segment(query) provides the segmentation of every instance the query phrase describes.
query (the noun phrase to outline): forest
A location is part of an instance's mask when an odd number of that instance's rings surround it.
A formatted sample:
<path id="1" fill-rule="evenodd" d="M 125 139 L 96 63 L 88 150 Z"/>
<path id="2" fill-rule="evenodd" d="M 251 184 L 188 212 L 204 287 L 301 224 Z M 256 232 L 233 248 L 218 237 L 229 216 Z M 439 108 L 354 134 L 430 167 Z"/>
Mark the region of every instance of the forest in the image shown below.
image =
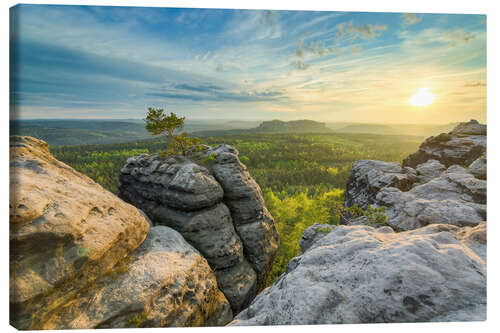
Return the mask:
<path id="1" fill-rule="evenodd" d="M 339 133 L 305 134 L 281 133 L 269 134 L 234 134 L 206 137 L 202 139 L 203 143 L 213 146 L 224 143 L 235 146 L 238 150 L 241 162 L 245 164 L 262 189 L 267 206 L 274 218 L 280 235 L 281 243 L 279 251 L 267 283 L 271 283 L 284 271 L 289 260 L 300 253 L 299 242 L 300 236 L 306 228 L 316 222 L 333 224 L 339 224 L 340 216 L 335 208 L 342 204 L 345 185 L 353 163 L 360 159 L 376 159 L 386 161 L 399 161 L 417 149 L 423 138 L 415 136 Z M 119 173 L 127 158 L 144 153 L 157 153 L 166 149 L 168 145 L 165 140 L 156 139 L 133 142 L 95 145 L 61 146 L 51 146 L 51 151 L 55 157 L 90 177 L 112 192 L 117 193 Z"/>

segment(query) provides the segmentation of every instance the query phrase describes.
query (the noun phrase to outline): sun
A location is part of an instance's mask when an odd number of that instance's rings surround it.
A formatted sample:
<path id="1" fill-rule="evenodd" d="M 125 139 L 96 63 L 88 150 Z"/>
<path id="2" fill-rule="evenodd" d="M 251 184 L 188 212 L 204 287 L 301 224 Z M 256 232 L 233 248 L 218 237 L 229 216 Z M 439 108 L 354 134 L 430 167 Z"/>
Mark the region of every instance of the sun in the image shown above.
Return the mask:
<path id="1" fill-rule="evenodd" d="M 424 106 L 429 105 L 433 103 L 435 99 L 435 95 L 431 93 L 427 87 L 423 87 L 425 88 L 420 88 L 417 93 L 416 93 L 410 98 L 409 102 L 414 106 Z"/>

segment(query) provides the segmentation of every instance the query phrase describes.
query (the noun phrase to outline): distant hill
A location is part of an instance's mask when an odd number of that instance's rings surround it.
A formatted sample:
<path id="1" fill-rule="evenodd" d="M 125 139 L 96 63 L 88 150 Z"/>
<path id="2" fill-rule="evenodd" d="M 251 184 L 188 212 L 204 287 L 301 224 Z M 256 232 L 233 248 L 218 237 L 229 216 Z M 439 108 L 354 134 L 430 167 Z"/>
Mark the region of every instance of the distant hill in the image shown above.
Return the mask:
<path id="1" fill-rule="evenodd" d="M 300 120 L 288 121 L 272 120 L 260 123 L 260 125 L 254 128 L 222 130 L 209 130 L 193 132 L 194 135 L 205 136 L 211 136 L 232 135 L 243 134 L 266 133 L 333 133 L 332 129 L 328 128 L 325 123 L 309 120 Z"/>
<path id="2" fill-rule="evenodd" d="M 360 133 L 381 134 L 402 134 L 398 130 L 387 125 L 371 124 L 358 124 L 356 125 L 349 125 L 336 130 L 337 132 L 346 133 Z"/>
<path id="3" fill-rule="evenodd" d="M 327 127 L 331 129 L 335 132 L 344 133 L 364 133 L 371 134 L 394 135 L 407 135 L 428 137 L 437 135 L 441 133 L 446 133 L 452 130 L 458 123 L 443 124 L 438 125 L 430 124 L 360 124 L 328 123 Z"/>
<path id="4" fill-rule="evenodd" d="M 299 120 L 284 122 L 286 121 L 275 120 L 270 121 L 265 121 L 260 124 L 257 128 L 251 129 L 255 132 L 260 132 L 285 133 L 289 132 L 316 133 L 323 133 L 332 132 L 332 130 L 326 127 L 326 123 L 309 120 Z"/>
<path id="5" fill-rule="evenodd" d="M 117 143 L 151 138 L 151 135 L 145 130 L 144 125 L 137 123 L 123 121 L 101 120 L 10 120 L 10 135 L 18 135 L 31 136 L 45 141 L 52 145 L 71 145 L 94 144 Z"/>

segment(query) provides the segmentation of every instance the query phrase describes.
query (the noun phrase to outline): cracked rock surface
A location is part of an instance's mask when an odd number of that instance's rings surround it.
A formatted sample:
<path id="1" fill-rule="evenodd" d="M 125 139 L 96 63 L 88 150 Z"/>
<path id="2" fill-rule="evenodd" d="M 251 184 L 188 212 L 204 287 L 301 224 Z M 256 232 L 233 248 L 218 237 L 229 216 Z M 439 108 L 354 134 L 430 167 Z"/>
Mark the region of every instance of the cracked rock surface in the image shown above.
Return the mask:
<path id="1" fill-rule="evenodd" d="M 473 227 L 461 227 L 445 224 L 434 224 L 415 230 L 397 233 L 390 227 L 375 228 L 367 226 L 337 226 L 330 232 L 315 239 L 304 252 L 290 261 L 284 274 L 271 286 L 258 295 L 249 307 L 236 316 L 230 325 L 283 325 L 398 322 L 465 321 L 486 319 L 486 222 Z M 318 226 L 313 226 L 305 232 L 309 240 L 317 232 Z"/>
<path id="2" fill-rule="evenodd" d="M 445 223 L 460 226 L 474 226 L 486 220 L 486 126 L 473 121 L 462 123 L 449 133 L 445 133 L 427 139 L 420 147 L 418 151 L 405 159 L 402 165 L 396 162 L 368 161 L 362 160 L 355 163 L 346 186 L 345 206 L 357 205 L 365 209 L 369 205 L 386 207 L 387 224 L 398 231 L 410 230 L 434 223 Z"/>

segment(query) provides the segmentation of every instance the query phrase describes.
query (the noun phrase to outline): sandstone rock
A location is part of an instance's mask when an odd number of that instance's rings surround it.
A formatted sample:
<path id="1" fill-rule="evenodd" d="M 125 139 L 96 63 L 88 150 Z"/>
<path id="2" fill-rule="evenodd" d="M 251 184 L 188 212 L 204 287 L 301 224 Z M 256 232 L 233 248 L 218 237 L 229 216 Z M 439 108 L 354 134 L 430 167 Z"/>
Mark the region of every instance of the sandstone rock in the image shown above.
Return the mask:
<path id="1" fill-rule="evenodd" d="M 434 178 L 439 177 L 440 174 L 445 170 L 446 170 L 446 167 L 438 161 L 433 159 L 431 159 L 424 163 L 418 165 L 416 168 L 417 173 L 419 182 L 421 183 L 425 183 Z"/>
<path id="2" fill-rule="evenodd" d="M 384 187 L 395 187 L 405 191 L 411 187 L 412 182 L 398 162 L 386 162 L 370 160 L 357 160 L 352 167 L 352 172 L 347 182 L 345 194 L 345 206 L 349 207 L 355 205 L 364 209 L 369 205 L 374 204 L 377 193 Z"/>
<path id="3" fill-rule="evenodd" d="M 240 239 L 235 231 L 228 208 L 224 204 L 220 203 L 212 207 L 197 211 L 186 212 L 173 209 L 166 206 L 156 206 L 153 208 L 147 208 L 150 217 L 154 220 L 157 225 L 162 225 L 169 226 L 180 232 L 187 241 L 201 252 L 210 264 L 212 268 L 217 269 L 227 268 L 236 265 L 241 259 L 243 255 L 243 247 Z"/>
<path id="4" fill-rule="evenodd" d="M 209 173 L 207 169 L 203 167 L 181 158 L 176 159 L 172 158 L 165 162 L 160 161 L 157 155 L 141 155 L 141 156 L 129 158 L 126 165 L 121 169 L 120 184 L 120 196 L 129 202 L 142 198 L 149 201 L 156 202 L 174 208 L 181 210 L 195 210 L 210 207 L 221 201 L 223 194 L 222 188 Z"/>
<path id="5" fill-rule="evenodd" d="M 136 208 L 124 202 L 88 178 L 52 157 L 45 142 L 29 137 L 12 136 L 10 140 L 10 289 L 10 302 L 11 324 L 20 329 L 35 328 L 43 322 L 46 315 L 68 301 L 75 298 L 80 289 L 91 283 L 138 247 L 145 238 L 150 227 L 147 221 Z"/>
<path id="6" fill-rule="evenodd" d="M 260 189 L 238 158 L 238 152 L 231 146 L 221 145 L 215 148 L 205 147 L 204 151 L 191 153 L 188 158 L 177 156 L 162 161 L 157 155 L 143 155 L 129 159 L 121 171 L 119 190 L 119 196 L 141 209 L 149 216 L 155 225 L 166 225 L 180 232 L 188 242 L 201 252 L 215 272 L 219 285 L 231 304 L 233 310 L 236 314 L 253 299 L 258 289 L 262 287 L 277 251 L 278 241 L 273 219 L 265 207 Z M 198 165 L 203 163 L 206 167 Z"/>
<path id="7" fill-rule="evenodd" d="M 226 269 L 220 269 L 215 271 L 219 288 L 223 290 L 228 300 L 230 300 L 232 307 L 239 310 L 247 307 L 253 299 L 257 293 L 257 276 L 253 268 L 248 262 L 246 258 L 242 258 L 240 262 L 233 266 Z"/>
<path id="8" fill-rule="evenodd" d="M 487 176 L 487 164 L 486 157 L 480 157 L 470 164 L 468 169 L 471 174 L 480 179 L 486 180 Z"/>
<path id="9" fill-rule="evenodd" d="M 132 254 L 93 284 L 90 288 L 82 291 L 77 298 L 47 316 L 46 320 L 40 328 L 47 329 L 120 328 L 132 327 L 199 326 L 224 325 L 232 319 L 232 313 L 228 302 L 217 286 L 216 280 L 206 260 L 174 230 L 164 226 L 152 227 L 145 241 Z"/>
<path id="10" fill-rule="evenodd" d="M 334 226 L 326 224 L 321 224 L 316 222 L 311 226 L 306 229 L 303 233 L 299 242 L 300 247 L 302 252 L 303 253 L 309 249 L 313 243 L 317 241 L 321 238 L 325 236 L 333 230 Z"/>
<path id="11" fill-rule="evenodd" d="M 367 226 L 339 226 L 326 235 L 313 242 L 304 253 L 290 261 L 286 272 L 271 286 L 258 295 L 249 307 L 240 313 L 230 325 L 282 325 L 397 322 L 486 320 L 486 264 L 485 260 L 486 222 L 473 228 L 434 224 L 417 230 L 396 233 L 389 227 L 374 228 Z"/>
<path id="12" fill-rule="evenodd" d="M 356 161 L 346 187 L 345 206 L 357 205 L 365 209 L 367 205 L 386 206 L 387 224 L 399 231 L 415 229 L 433 223 L 443 223 L 461 226 L 473 226 L 486 220 L 486 158 L 480 157 L 470 164 L 469 159 L 478 154 L 482 155 L 486 149 L 485 125 L 480 125 L 473 121 L 460 125 L 448 134 L 444 133 L 426 140 L 418 152 L 405 159 L 405 163 L 412 165 L 402 167 L 396 162 L 391 163 L 376 161 Z M 355 225 L 363 222 L 363 218 L 351 221 L 343 221 L 343 224 Z M 449 165 L 452 161 L 471 166 L 467 168 L 456 164 Z"/>
<path id="13" fill-rule="evenodd" d="M 224 190 L 224 201 L 230 209 L 235 227 L 243 243 L 245 255 L 256 272 L 258 279 L 258 290 L 263 289 L 279 246 L 279 236 L 272 217 L 265 206 L 260 187 L 250 175 L 246 167 L 239 161 L 238 152 L 234 147 L 223 144 L 203 153 L 206 157 L 211 156 L 216 158 L 216 163 L 211 164 L 211 171 Z"/>
<path id="14" fill-rule="evenodd" d="M 486 182 L 476 178 L 465 169 L 458 166 L 452 166 L 438 177 L 431 180 L 424 184 L 416 186 L 409 191 L 403 192 L 395 188 L 384 188 L 377 195 L 375 200 L 378 206 L 386 206 L 387 224 L 398 230 L 410 230 L 434 223 L 444 223 L 460 226 L 477 225 L 486 219 Z"/>
<path id="15" fill-rule="evenodd" d="M 486 125 L 481 124 L 476 120 L 473 119 L 466 123 L 461 123 L 455 128 L 450 132 L 450 135 L 482 135 L 486 136 L 487 134 L 487 129 Z"/>
<path id="16" fill-rule="evenodd" d="M 430 137 L 422 144 L 417 152 L 409 156 L 403 160 L 403 166 L 415 167 L 420 164 L 424 163 L 429 160 L 433 159 L 438 161 L 446 167 L 456 164 L 460 165 L 467 166 L 486 152 L 486 125 L 482 125 L 472 119 L 470 122 L 460 124 L 448 134 L 441 134 L 435 137 Z"/>

